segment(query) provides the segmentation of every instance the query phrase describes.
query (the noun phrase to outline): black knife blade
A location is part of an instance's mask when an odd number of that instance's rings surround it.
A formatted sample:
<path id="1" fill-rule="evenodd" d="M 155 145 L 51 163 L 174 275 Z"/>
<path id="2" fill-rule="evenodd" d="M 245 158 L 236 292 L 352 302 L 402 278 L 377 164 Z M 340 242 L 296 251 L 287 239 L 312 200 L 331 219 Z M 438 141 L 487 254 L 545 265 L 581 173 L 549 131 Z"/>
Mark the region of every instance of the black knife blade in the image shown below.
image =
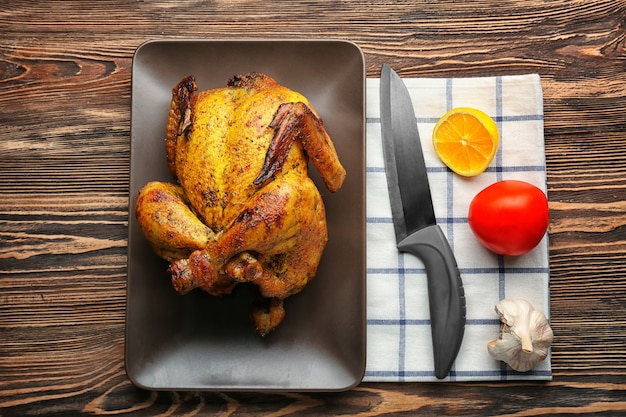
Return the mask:
<path id="1" fill-rule="evenodd" d="M 415 115 L 409 92 L 402 80 L 388 65 L 383 64 L 380 82 L 380 103 L 383 149 L 386 173 L 397 245 L 400 252 L 408 252 L 420 258 L 426 267 L 434 360 L 436 378 L 443 379 L 448 374 L 457 355 L 463 339 L 466 319 L 466 306 L 463 286 L 456 260 L 448 241 L 436 222 L 425 163 L 420 142 Z"/>

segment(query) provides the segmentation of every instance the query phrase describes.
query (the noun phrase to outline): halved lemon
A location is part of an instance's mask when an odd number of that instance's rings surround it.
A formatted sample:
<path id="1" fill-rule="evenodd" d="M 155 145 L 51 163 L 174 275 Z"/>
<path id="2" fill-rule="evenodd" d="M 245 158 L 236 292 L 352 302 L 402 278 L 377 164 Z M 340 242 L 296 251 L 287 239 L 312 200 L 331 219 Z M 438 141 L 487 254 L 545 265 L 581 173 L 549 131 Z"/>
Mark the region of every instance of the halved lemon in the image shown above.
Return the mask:
<path id="1" fill-rule="evenodd" d="M 444 164 L 457 174 L 468 177 L 477 175 L 485 171 L 492 161 L 497 151 L 499 144 L 499 131 L 496 123 L 489 115 L 478 109 L 466 107 L 458 107 L 449 111 L 440 118 L 434 127 L 432 138 L 435 152 Z"/>

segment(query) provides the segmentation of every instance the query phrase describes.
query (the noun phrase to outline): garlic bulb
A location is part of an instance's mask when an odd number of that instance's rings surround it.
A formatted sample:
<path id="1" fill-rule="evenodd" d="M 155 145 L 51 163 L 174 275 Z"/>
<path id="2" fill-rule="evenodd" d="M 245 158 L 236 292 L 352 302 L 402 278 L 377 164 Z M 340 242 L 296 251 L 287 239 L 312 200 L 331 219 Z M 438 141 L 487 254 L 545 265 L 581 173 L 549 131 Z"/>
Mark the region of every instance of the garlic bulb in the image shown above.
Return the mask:
<path id="1" fill-rule="evenodd" d="M 501 320 L 500 334 L 499 339 L 488 342 L 488 352 L 494 358 L 505 362 L 512 368 L 520 372 L 525 372 L 546 358 L 553 339 L 553 332 L 546 317 L 542 312 L 535 310 L 531 303 L 522 299 L 504 299 L 494 307 Z"/>

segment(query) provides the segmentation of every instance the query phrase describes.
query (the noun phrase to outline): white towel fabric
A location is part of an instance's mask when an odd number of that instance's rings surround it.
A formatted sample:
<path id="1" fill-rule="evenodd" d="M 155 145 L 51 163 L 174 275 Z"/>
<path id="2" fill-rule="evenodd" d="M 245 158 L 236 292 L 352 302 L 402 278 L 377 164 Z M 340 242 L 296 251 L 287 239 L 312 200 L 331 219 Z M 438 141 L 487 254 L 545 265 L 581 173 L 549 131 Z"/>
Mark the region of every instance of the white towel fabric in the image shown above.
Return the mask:
<path id="1" fill-rule="evenodd" d="M 496 256 L 478 243 L 468 226 L 467 213 L 470 201 L 482 189 L 499 180 L 516 179 L 527 181 L 546 191 L 546 180 L 543 123 L 543 99 L 540 78 L 535 74 L 528 75 L 470 78 L 404 79 L 412 98 L 427 167 L 435 214 L 439 225 L 447 236 L 455 253 L 464 285 L 467 305 L 467 322 L 462 346 L 449 376 L 441 381 L 534 380 L 548 380 L 552 378 L 550 356 L 527 373 L 519 373 L 490 357 L 487 351 L 487 342 L 498 338 L 500 321 L 493 308 L 502 298 L 524 298 L 549 317 L 549 287 L 548 236 L 531 253 L 518 257 Z M 367 194 L 367 364 L 364 381 L 439 381 L 434 375 L 426 278 L 423 264 L 417 257 L 397 252 L 385 174 L 381 140 L 379 108 L 379 79 L 367 79 L 367 164 L 366 172 Z M 495 120 L 501 133 L 501 144 L 493 163 L 484 173 L 472 178 L 463 178 L 453 173 L 438 159 L 431 144 L 432 130 L 437 120 L 449 109 L 463 106 L 482 109 Z"/>

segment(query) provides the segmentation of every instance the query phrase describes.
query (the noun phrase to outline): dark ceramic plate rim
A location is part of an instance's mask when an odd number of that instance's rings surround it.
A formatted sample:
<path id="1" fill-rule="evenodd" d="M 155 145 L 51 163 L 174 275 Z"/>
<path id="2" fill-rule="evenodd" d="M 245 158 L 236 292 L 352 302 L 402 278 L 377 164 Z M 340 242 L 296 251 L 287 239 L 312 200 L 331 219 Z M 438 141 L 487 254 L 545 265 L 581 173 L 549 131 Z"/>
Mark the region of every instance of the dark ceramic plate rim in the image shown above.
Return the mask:
<path id="1" fill-rule="evenodd" d="M 131 147 L 125 364 L 128 377 L 140 388 L 162 390 L 339 391 L 349 389 L 361 382 L 365 369 L 366 322 L 365 207 L 365 74 L 363 53 L 355 43 L 341 40 L 254 39 L 216 40 L 194 39 L 147 41 L 135 51 L 132 74 Z M 155 256 L 137 227 L 134 214 L 136 192 L 148 180 L 171 180 L 164 172 L 164 151 L 146 146 L 146 137 L 155 126 L 145 127 L 154 100 L 169 103 L 172 86 L 187 73 L 180 72 L 179 79 L 163 81 L 170 72 L 177 72 L 180 57 L 189 59 L 191 64 L 205 64 L 206 56 L 198 58 L 196 54 L 235 51 L 228 62 L 211 58 L 211 71 L 220 73 L 220 78 L 195 72 L 200 90 L 224 86 L 227 79 L 246 67 L 245 58 L 235 54 L 239 49 L 253 55 L 247 66 L 254 72 L 257 58 L 260 71 L 276 77 L 279 82 L 306 95 L 323 118 L 349 174 L 344 187 L 333 196 L 323 188 L 319 179 L 312 173 L 326 203 L 330 238 L 316 277 L 304 290 L 286 301 L 287 317 L 276 332 L 259 342 L 256 335 L 233 336 L 233 342 L 223 338 L 229 331 L 202 323 L 189 331 L 177 329 L 178 322 L 162 312 L 168 310 L 189 315 L 185 309 L 202 308 L 213 300 L 207 295 L 193 294 L 184 306 L 167 281 L 151 276 L 149 282 L 146 275 L 161 275 L 166 278 L 165 263 Z M 308 86 L 299 88 L 297 79 L 285 82 L 271 71 L 273 66 L 283 75 L 312 67 Z M 207 350 L 221 344 L 216 352 L 239 352 L 246 355 L 236 360 L 224 353 L 214 361 L 206 360 Z M 311 321 L 320 333 L 312 335 L 302 310 L 315 308 Z M 198 329 L 219 332 L 215 342 L 198 336 Z M 158 110 L 161 114 L 155 124 L 164 126 L 167 109 L 161 104 Z M 149 300 L 153 295 L 163 303 L 156 310 Z M 346 108 L 350 118 L 341 120 L 342 107 Z M 147 178 L 145 170 L 158 172 L 155 178 Z M 285 59 L 268 62 L 267 55 Z M 240 361 L 252 357 L 249 365 L 240 365 Z M 158 336 L 161 331 L 171 333 L 172 337 Z M 267 367 L 258 361 L 267 355 Z M 310 53 L 317 60 L 306 63 Z M 285 72 L 282 65 L 293 66 Z M 193 359 L 202 359 L 194 367 Z M 289 325 L 290 314 L 295 316 Z M 298 317 L 302 323 L 293 323 Z"/>

